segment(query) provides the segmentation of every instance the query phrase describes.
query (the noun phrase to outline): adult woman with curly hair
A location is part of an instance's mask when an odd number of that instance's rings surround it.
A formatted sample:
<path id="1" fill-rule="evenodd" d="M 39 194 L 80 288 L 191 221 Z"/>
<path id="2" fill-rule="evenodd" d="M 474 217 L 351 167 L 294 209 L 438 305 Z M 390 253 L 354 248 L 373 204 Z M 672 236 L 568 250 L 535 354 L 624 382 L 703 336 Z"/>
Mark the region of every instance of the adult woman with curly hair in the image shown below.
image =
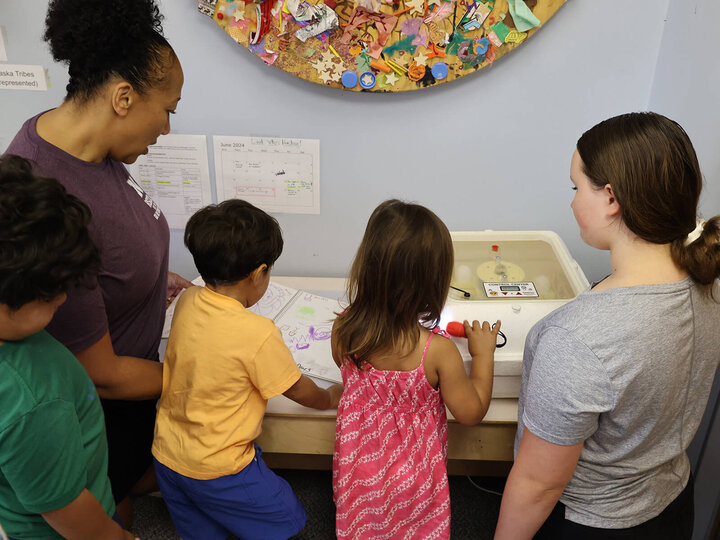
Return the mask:
<path id="1" fill-rule="evenodd" d="M 161 16 L 153 0 L 51 0 L 47 13 L 45 38 L 55 59 L 69 64 L 67 95 L 60 107 L 39 114 L 26 121 L 6 151 L 32 160 L 35 174 L 58 179 L 69 191 L 89 206 L 93 216 L 89 228 L 100 253 L 99 288 L 71 290 L 47 330 L 74 353 L 90 375 L 103 401 L 109 444 L 109 475 L 119 513 L 127 526 L 131 516 L 130 495 L 155 489 L 150 450 L 154 431 L 155 404 L 162 387 L 162 364 L 156 361 L 167 301 L 190 283 L 168 271 L 169 233 L 167 222 L 155 203 L 130 176 L 123 164 L 132 163 L 170 129 L 169 115 L 174 113 L 181 95 L 183 72 L 173 49 L 162 35 Z"/>

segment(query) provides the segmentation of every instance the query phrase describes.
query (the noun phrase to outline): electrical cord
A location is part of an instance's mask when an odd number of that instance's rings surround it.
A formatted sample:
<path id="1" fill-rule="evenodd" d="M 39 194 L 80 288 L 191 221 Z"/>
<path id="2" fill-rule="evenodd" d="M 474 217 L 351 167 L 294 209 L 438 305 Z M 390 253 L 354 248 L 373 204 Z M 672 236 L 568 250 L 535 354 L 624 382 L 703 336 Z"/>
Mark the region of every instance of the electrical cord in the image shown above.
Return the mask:
<path id="1" fill-rule="evenodd" d="M 468 474 L 466 477 L 471 484 L 477 489 L 484 492 L 502 497 L 504 493 L 484 488 L 476 484 Z"/>

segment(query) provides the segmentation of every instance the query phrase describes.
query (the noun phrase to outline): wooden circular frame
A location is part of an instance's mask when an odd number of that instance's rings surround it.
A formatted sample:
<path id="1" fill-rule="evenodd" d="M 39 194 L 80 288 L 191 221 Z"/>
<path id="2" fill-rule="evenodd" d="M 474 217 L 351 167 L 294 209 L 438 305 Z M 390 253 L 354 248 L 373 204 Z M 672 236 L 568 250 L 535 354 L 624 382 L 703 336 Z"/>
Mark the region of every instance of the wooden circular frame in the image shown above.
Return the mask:
<path id="1" fill-rule="evenodd" d="M 265 62 L 300 78 L 330 87 L 355 91 L 392 92 L 415 90 L 449 82 L 490 66 L 501 57 L 520 46 L 556 13 L 566 0 L 356 0 L 297 0 L 264 0 L 256 4 L 239 0 L 217 0 L 211 17 L 231 37 Z M 313 35 L 324 23 L 331 24 L 336 15 L 336 27 L 318 35 Z"/>

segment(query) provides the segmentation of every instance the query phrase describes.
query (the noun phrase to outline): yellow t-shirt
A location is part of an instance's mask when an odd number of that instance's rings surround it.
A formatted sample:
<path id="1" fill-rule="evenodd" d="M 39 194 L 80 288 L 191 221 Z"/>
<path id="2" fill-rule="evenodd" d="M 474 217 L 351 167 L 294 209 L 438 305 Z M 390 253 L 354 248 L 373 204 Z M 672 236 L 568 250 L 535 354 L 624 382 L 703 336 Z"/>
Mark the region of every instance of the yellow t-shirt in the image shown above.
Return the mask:
<path id="1" fill-rule="evenodd" d="M 152 453 L 158 461 L 178 473 L 195 479 L 206 480 L 237 473 L 254 458 L 253 442 L 259 435 L 268 399 L 286 391 L 300 378 L 301 374 L 278 329 L 271 320 L 253 313 L 236 300 L 202 287 L 193 287 L 183 292 L 176 307 L 164 362 L 162 395 L 159 401 Z"/>

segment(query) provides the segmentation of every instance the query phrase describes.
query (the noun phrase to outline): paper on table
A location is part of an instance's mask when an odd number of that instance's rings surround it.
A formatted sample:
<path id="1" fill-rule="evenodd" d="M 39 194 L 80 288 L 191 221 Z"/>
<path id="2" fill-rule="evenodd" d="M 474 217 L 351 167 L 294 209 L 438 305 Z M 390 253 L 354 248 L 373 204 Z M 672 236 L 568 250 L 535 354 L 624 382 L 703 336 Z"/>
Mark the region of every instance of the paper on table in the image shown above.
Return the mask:
<path id="1" fill-rule="evenodd" d="M 249 308 L 254 313 L 272 319 L 281 331 L 285 343 L 290 350 L 298 366 L 304 374 L 333 382 L 341 382 L 341 375 L 339 369 L 332 358 L 330 343 L 331 331 L 336 312 L 340 311 L 342 307 L 337 300 L 324 297 L 270 282 L 267 290 L 259 302 Z M 177 297 L 167 310 L 163 332 L 164 339 L 169 336 L 172 318 L 177 301 Z M 202 287 L 204 283 L 200 276 L 191 282 Z"/>
<path id="2" fill-rule="evenodd" d="M 147 155 L 141 155 L 134 164 L 128 165 L 128 169 L 135 180 L 142 188 L 157 204 L 167 219 L 170 228 L 180 229 L 184 228 L 189 217 L 201 208 L 212 202 L 206 139 L 205 135 L 191 135 L 169 134 L 160 137 L 155 145 L 149 147 Z"/>
<path id="3" fill-rule="evenodd" d="M 270 282 L 267 290 L 261 299 L 254 305 L 247 309 L 257 314 L 274 320 L 284 307 L 292 300 L 294 296 L 300 292 L 296 289 L 280 285 L 274 282 Z"/>
<path id="4" fill-rule="evenodd" d="M 319 140 L 257 137 L 213 136 L 218 201 L 236 198 L 246 200 L 268 212 L 282 212 L 304 214 L 320 214 L 319 195 Z"/>
<path id="5" fill-rule="evenodd" d="M 323 297 L 303 291 L 299 291 L 286 306 L 274 319 L 276 324 L 281 330 L 285 343 L 290 350 L 299 368 L 306 375 L 334 382 L 341 382 L 341 374 L 332 357 L 330 337 L 333 323 L 336 316 L 334 312 L 338 312 L 342 309 L 338 300 Z"/>

